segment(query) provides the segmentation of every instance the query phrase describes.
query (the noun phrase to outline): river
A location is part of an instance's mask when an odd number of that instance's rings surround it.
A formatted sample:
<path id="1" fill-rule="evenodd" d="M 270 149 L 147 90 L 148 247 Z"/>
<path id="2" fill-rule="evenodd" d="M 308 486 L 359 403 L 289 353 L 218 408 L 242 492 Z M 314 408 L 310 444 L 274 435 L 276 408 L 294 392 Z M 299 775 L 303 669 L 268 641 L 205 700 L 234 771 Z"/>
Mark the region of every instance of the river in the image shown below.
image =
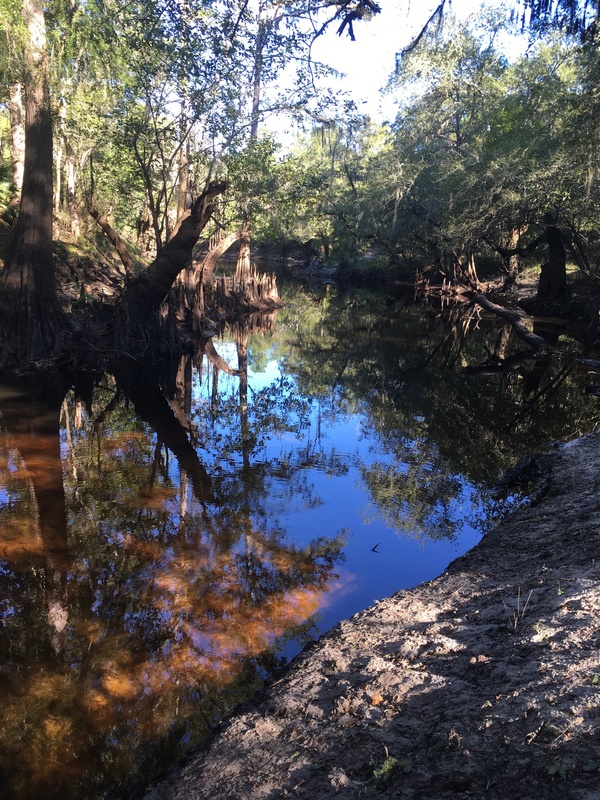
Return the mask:
<path id="1" fill-rule="evenodd" d="M 394 592 L 437 577 L 453 559 L 474 545 L 516 495 L 500 501 L 492 490 L 502 473 L 529 452 L 597 429 L 598 399 L 584 390 L 594 380 L 592 368 L 577 359 L 590 356 L 566 330 L 554 329 L 556 345 L 567 355 L 529 359 L 525 346 L 495 319 L 419 306 L 401 294 L 310 289 L 294 284 L 285 289 L 283 311 L 230 326 L 191 356 L 149 370 L 124 365 L 114 374 L 73 375 L 42 381 L 25 378 L 0 386 L 0 785 L 6 799 L 134 797 L 158 772 L 200 742 L 224 714 L 245 699 L 307 643 L 339 621 Z"/>

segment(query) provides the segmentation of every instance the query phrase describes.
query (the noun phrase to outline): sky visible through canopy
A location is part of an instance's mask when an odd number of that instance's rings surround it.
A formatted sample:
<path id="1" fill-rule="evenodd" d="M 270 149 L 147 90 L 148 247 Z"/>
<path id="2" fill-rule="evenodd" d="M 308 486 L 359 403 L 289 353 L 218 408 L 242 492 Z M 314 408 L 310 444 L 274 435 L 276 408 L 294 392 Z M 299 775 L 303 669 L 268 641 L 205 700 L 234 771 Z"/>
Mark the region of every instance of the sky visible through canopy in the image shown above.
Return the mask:
<path id="1" fill-rule="evenodd" d="M 395 103 L 393 96 L 381 94 L 380 90 L 394 71 L 396 54 L 406 47 L 419 32 L 438 5 L 440 0 L 423 3 L 400 0 L 384 0 L 381 4 L 381 13 L 370 20 L 355 26 L 356 41 L 352 41 L 348 35 L 336 36 L 333 27 L 314 44 L 313 55 L 315 59 L 328 64 L 344 75 L 337 84 L 337 88 L 342 88 L 350 93 L 357 105 L 359 112 L 367 114 L 377 121 L 393 119 Z M 446 12 L 466 21 L 477 17 L 482 7 L 481 0 L 453 0 Z M 507 37 L 504 44 L 508 56 L 526 47 L 526 37 Z M 503 4 L 496 3 L 492 0 L 482 6 L 487 9 L 495 7 L 502 8 Z"/>

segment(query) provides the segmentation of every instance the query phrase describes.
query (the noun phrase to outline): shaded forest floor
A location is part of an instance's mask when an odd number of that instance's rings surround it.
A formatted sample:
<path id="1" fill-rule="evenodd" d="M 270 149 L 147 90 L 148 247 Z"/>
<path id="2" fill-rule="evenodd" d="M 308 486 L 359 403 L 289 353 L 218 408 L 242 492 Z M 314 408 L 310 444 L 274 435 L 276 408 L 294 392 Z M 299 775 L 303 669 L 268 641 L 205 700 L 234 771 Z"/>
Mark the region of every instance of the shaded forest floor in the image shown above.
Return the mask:
<path id="1" fill-rule="evenodd" d="M 438 579 L 389 598 L 341 623 L 295 659 L 284 673 L 253 704 L 240 709 L 218 729 L 209 744 L 145 795 L 147 800 L 274 798 L 453 798 L 567 798 L 593 800 L 600 792 L 600 434 L 594 434 L 536 458 L 537 487 L 533 500 L 489 532 L 471 552 L 453 562 Z"/>

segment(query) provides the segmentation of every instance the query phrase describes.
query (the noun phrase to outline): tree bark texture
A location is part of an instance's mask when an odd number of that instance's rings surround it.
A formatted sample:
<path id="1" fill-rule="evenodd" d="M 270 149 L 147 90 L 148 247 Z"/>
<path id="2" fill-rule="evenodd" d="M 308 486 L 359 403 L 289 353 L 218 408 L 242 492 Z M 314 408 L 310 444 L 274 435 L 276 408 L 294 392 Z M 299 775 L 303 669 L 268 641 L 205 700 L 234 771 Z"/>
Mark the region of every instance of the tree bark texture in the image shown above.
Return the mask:
<path id="1" fill-rule="evenodd" d="M 151 264 L 130 284 L 126 296 L 127 307 L 130 317 L 143 321 L 159 306 L 166 297 L 177 276 L 189 263 L 193 249 L 212 212 L 212 200 L 226 189 L 226 182 L 212 182 L 204 191 L 192 206 L 190 215 L 183 220 L 178 231 L 164 247 Z"/>
<path id="2" fill-rule="evenodd" d="M 548 247 L 548 259 L 542 264 L 538 287 L 537 298 L 539 302 L 554 301 L 564 296 L 567 287 L 566 270 L 566 253 L 562 237 L 558 228 L 551 224 L 546 227 L 545 237 Z"/>
<path id="3" fill-rule="evenodd" d="M 240 247 L 236 265 L 235 278 L 236 284 L 240 285 L 249 279 L 251 266 L 250 255 L 250 239 L 251 233 L 249 220 L 246 220 L 243 224 L 240 234 Z"/>
<path id="4" fill-rule="evenodd" d="M 55 354 L 59 349 L 65 325 L 55 290 L 52 251 L 52 124 L 48 80 L 48 65 L 43 4 L 42 0 L 23 0 L 23 12 L 29 40 L 23 55 L 26 69 L 25 94 L 25 154 L 22 193 L 19 214 L 0 283 L 0 342 L 3 347 L 5 360 L 42 358 Z"/>

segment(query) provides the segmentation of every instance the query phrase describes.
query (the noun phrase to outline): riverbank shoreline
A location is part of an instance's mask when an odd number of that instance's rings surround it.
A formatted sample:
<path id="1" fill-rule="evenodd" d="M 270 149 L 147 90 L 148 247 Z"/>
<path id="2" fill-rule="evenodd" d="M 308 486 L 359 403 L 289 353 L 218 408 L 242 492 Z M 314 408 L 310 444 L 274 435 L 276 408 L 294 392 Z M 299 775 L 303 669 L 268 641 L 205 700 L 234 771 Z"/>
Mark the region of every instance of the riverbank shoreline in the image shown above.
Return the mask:
<path id="1" fill-rule="evenodd" d="M 536 457 L 538 486 L 531 502 L 487 533 L 476 547 L 452 563 L 439 578 L 381 601 L 338 625 L 292 661 L 282 677 L 267 687 L 255 703 L 242 707 L 219 727 L 208 743 L 146 793 L 145 800 L 264 798 L 435 798 L 573 798 L 587 800 L 598 797 L 600 769 L 600 432 L 561 446 L 554 452 Z"/>

